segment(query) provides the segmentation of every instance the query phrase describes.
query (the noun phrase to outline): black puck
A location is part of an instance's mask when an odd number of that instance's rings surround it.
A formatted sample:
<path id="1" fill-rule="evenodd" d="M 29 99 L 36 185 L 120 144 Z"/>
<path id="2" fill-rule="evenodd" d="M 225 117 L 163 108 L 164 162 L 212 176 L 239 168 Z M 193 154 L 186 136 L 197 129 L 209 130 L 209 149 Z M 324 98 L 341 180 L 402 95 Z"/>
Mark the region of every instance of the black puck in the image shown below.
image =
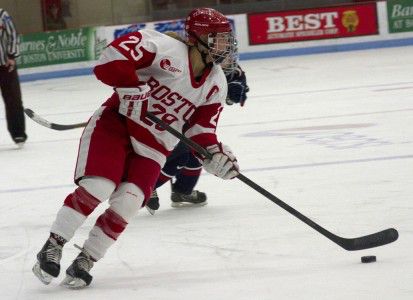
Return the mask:
<path id="1" fill-rule="evenodd" d="M 361 258 L 361 262 L 363 263 L 367 263 L 376 262 L 376 256 L 364 256 L 362 257 Z"/>

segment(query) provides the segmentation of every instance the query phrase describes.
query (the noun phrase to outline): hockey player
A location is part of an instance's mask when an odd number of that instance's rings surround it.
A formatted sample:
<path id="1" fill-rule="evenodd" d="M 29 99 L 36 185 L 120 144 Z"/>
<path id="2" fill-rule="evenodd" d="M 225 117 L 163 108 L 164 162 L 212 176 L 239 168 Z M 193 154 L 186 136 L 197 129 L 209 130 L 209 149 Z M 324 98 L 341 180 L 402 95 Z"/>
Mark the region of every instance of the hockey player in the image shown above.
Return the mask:
<path id="1" fill-rule="evenodd" d="M 171 206 L 176 208 L 190 206 L 203 206 L 207 204 L 207 197 L 205 193 L 194 189 L 200 177 L 202 169 L 202 165 L 192 152 L 191 149 L 181 141 L 175 148 L 168 158 L 162 170 L 150 199 L 146 202 L 146 207 L 150 214 L 154 214 L 160 208 L 159 199 L 156 189 L 169 181 L 171 182 Z M 234 56 L 228 66 L 222 65 L 227 81 L 228 89 L 226 104 L 231 105 L 238 102 L 242 107 L 247 99 L 247 93 L 249 89 L 244 71 L 240 67 L 237 62 L 237 55 Z"/>
<path id="2" fill-rule="evenodd" d="M 49 237 L 37 256 L 33 272 L 43 283 L 48 284 L 59 274 L 63 246 L 74 236 L 76 231 L 100 203 L 109 199 L 109 208 L 99 216 L 82 247 L 78 247 L 81 251 L 66 271 L 66 277 L 61 284 L 69 288 L 83 288 L 92 282 L 90 271 L 94 264 L 103 257 L 110 246 L 114 243 L 138 210 L 150 196 L 167 157 L 178 142 L 176 138 L 146 117 L 147 110 L 207 149 L 213 155 L 211 159 L 200 158 L 205 170 L 223 179 L 233 179 L 238 173 L 238 166 L 235 158 L 228 147 L 219 142 L 216 135 L 216 128 L 227 92 L 225 76 L 219 64 L 233 51 L 233 36 L 228 19 L 214 9 L 200 8 L 192 11 L 186 19 L 185 27 L 187 36 L 186 43 L 152 30 L 144 30 L 123 36 L 113 41 L 104 51 L 94 71 L 97 78 L 106 84 L 114 87 L 114 93 L 92 116 L 81 137 L 75 174 L 75 182 L 79 187 L 67 196 L 52 225 Z"/>

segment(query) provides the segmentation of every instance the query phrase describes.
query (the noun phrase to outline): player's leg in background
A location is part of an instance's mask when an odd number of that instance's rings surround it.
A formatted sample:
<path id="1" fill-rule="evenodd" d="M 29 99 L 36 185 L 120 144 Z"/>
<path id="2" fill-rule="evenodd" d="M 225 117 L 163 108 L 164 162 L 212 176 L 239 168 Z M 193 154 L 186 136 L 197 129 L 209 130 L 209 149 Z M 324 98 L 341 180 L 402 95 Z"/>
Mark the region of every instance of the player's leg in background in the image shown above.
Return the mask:
<path id="1" fill-rule="evenodd" d="M 6 117 L 8 130 L 14 142 L 20 146 L 22 146 L 26 140 L 27 136 L 25 130 L 25 121 L 23 108 L 21 91 L 20 84 L 17 71 L 16 69 L 10 72 L 3 66 L 0 71 L 2 80 L 1 81 L 1 89 L 3 100 L 4 98 Z"/>
<path id="2" fill-rule="evenodd" d="M 171 205 L 172 207 L 193 206 L 202 206 L 207 204 L 207 197 L 205 193 L 199 191 L 194 189 L 199 179 L 200 175 L 202 171 L 202 165 L 196 157 L 191 153 L 190 153 L 187 161 L 185 165 L 176 176 L 176 180 L 172 184 Z"/>
<path id="3" fill-rule="evenodd" d="M 190 150 L 185 144 L 181 142 L 174 149 L 170 155 L 169 155 L 165 164 L 161 171 L 160 175 L 155 186 L 155 189 L 146 204 L 147 210 L 153 215 L 155 211 L 159 209 L 159 198 L 157 194 L 156 189 L 164 184 L 169 181 L 178 174 L 181 168 L 186 165 L 191 154 Z"/>

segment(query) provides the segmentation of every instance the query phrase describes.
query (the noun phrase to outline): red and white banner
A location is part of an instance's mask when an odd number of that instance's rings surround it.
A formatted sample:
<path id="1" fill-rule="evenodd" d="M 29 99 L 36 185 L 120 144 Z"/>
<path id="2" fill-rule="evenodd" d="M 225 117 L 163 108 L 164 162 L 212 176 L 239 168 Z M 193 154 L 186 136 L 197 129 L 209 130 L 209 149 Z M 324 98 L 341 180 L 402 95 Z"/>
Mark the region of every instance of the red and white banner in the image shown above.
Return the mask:
<path id="1" fill-rule="evenodd" d="M 251 45 L 311 40 L 326 39 L 378 34 L 378 27 L 376 5 L 375 3 L 368 3 L 364 4 L 338 7 L 318 8 L 300 10 L 264 13 L 260 13 L 248 14 L 248 19 L 249 39 Z"/>

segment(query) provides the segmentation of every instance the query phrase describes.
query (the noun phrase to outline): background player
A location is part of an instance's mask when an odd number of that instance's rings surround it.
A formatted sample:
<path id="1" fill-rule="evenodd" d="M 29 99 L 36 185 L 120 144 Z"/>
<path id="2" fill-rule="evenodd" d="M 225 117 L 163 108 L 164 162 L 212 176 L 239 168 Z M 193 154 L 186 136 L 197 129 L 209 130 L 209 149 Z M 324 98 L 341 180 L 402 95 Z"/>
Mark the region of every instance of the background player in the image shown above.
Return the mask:
<path id="1" fill-rule="evenodd" d="M 175 148 L 168 158 L 164 167 L 162 168 L 160 176 L 156 184 L 155 189 L 146 205 L 147 210 L 153 215 L 160 207 L 159 200 L 156 189 L 169 181 L 171 182 L 171 207 L 199 206 L 207 205 L 207 197 L 205 193 L 194 189 L 200 177 L 202 169 L 202 165 L 191 151 L 192 150 L 181 141 Z M 228 65 L 224 65 L 223 69 L 227 79 L 228 87 L 226 102 L 229 105 L 237 103 L 243 106 L 247 98 L 248 87 L 245 74 L 237 62 L 237 56 L 236 54 Z"/>
<path id="2" fill-rule="evenodd" d="M 7 126 L 8 130 L 13 140 L 19 148 L 23 147 L 27 137 L 25 129 L 25 121 L 23 109 L 22 97 L 19 76 L 17 71 L 16 58 L 20 54 L 18 33 L 11 17 L 6 10 L 0 8 L 0 87 L 5 107 Z"/>

